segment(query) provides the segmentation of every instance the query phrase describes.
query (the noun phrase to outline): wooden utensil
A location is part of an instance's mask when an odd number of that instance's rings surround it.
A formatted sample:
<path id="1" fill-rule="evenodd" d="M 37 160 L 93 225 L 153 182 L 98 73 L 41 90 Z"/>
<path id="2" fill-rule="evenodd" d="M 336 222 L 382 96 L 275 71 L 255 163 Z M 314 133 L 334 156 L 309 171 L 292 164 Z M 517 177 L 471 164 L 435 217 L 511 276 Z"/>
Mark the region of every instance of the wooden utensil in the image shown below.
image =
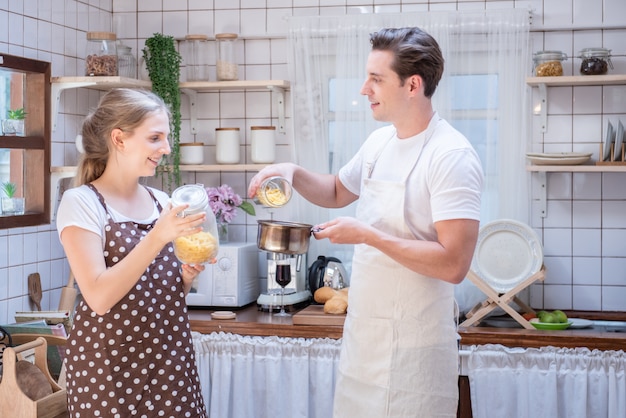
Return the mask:
<path id="1" fill-rule="evenodd" d="M 74 310 L 74 307 L 77 295 L 77 290 L 74 285 L 75 279 L 73 273 L 70 271 L 68 282 L 66 286 L 62 288 L 62 291 L 59 304 L 58 311 L 70 311 L 70 315 Z"/>
<path id="2" fill-rule="evenodd" d="M 42 290 L 40 277 L 39 273 L 31 273 L 28 277 L 28 289 L 30 298 L 35 305 L 38 311 L 42 311 L 41 310 Z"/>

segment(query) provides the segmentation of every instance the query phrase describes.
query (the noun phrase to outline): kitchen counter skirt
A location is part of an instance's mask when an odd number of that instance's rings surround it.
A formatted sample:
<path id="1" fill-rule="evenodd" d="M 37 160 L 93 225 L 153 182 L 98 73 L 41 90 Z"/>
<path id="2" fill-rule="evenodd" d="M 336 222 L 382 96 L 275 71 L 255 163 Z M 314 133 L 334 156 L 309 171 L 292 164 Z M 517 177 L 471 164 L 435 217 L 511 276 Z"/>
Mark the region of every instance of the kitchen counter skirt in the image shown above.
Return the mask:
<path id="1" fill-rule="evenodd" d="M 465 346 L 491 344 L 499 344 L 510 347 L 539 347 L 550 346 L 570 348 L 583 347 L 602 350 L 623 350 L 626 345 L 626 333 L 602 332 L 591 329 L 552 331 L 483 327 L 468 327 L 459 329 L 461 344 Z M 190 309 L 189 316 L 192 330 L 204 334 L 209 334 L 213 332 L 224 332 L 249 336 L 270 336 L 304 338 L 324 338 L 341 339 L 343 330 L 342 326 L 320 325 L 293 325 L 291 317 L 276 317 L 269 313 L 258 310 L 255 303 L 241 309 L 235 310 L 237 318 L 228 320 L 213 319 L 210 314 L 216 310 Z M 576 312 L 570 312 L 569 316 L 592 319 L 617 320 L 624 320 L 623 314 L 611 314 Z"/>

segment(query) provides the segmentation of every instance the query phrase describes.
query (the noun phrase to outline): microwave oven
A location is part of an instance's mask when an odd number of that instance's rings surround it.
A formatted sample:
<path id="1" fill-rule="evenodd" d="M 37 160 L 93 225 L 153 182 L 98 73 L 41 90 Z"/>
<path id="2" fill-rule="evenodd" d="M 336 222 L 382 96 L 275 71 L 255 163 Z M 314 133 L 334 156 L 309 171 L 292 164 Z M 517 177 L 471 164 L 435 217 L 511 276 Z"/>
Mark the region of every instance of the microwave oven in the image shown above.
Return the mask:
<path id="1" fill-rule="evenodd" d="M 241 307 L 255 301 L 259 295 L 258 258 L 259 249 L 255 243 L 237 243 L 233 242 L 220 244 L 216 264 L 205 264 L 205 270 L 194 279 L 191 289 L 186 298 L 187 305 L 191 307 Z"/>

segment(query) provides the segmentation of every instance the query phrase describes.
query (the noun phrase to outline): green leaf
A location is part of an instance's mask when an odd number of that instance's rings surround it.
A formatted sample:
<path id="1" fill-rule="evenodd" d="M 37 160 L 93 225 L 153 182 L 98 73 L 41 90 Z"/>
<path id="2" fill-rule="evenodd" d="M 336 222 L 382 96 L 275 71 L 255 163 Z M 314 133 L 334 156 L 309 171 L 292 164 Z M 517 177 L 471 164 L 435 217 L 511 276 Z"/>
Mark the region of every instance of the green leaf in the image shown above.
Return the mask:
<path id="1" fill-rule="evenodd" d="M 245 212 L 250 215 L 255 216 L 255 210 L 253 205 L 246 201 L 245 201 L 238 207 L 240 208 Z"/>

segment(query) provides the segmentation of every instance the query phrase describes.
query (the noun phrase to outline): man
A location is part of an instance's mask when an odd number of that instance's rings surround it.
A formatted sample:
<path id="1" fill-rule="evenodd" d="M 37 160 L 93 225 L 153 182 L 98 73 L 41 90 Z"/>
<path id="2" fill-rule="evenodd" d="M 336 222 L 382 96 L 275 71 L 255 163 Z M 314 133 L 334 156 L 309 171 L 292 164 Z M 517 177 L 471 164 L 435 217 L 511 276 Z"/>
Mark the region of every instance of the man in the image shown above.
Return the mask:
<path id="1" fill-rule="evenodd" d="M 382 29 L 371 35 L 372 50 L 367 61 L 367 78 L 360 92 L 368 97 L 374 119 L 392 123 L 373 132 L 355 156 L 335 175 L 314 173 L 289 162 L 263 168 L 251 181 L 248 194 L 253 197 L 260 182 L 271 174 L 285 176 L 302 196 L 314 204 L 326 207 L 344 207 L 359 198 L 356 218 L 342 217 L 318 225 L 317 240 L 326 238 L 334 243 L 355 245 L 348 310 L 344 331 L 334 403 L 334 418 L 371 417 L 455 417 L 458 400 L 458 357 L 454 316 L 454 286 L 463 280 L 470 266 L 479 230 L 480 198 L 483 176 L 479 158 L 465 137 L 438 116 L 432 107 L 431 98 L 443 73 L 444 61 L 437 42 L 428 34 L 417 28 Z"/>

